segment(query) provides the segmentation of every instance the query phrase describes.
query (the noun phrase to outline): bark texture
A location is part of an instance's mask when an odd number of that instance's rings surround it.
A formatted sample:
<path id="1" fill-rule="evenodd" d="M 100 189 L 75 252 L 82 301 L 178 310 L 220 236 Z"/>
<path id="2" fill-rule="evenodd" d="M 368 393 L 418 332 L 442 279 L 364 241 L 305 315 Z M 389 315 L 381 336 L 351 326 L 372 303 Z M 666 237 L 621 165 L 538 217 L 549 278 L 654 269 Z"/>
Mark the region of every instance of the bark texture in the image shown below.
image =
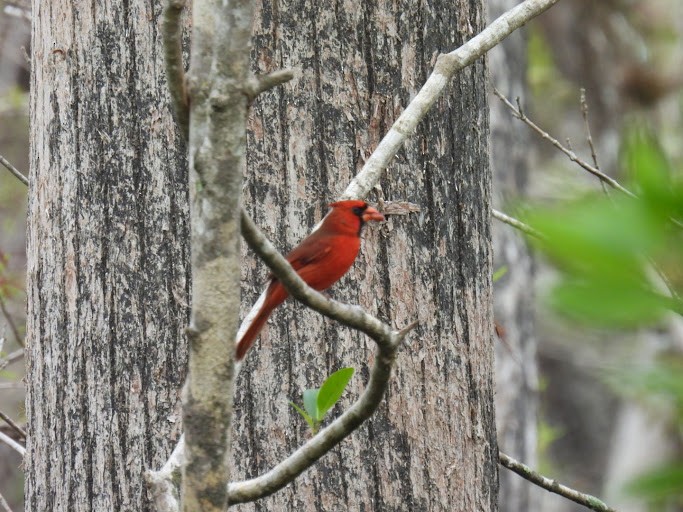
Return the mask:
<path id="1" fill-rule="evenodd" d="M 366 228 L 364 246 L 353 271 L 330 291 L 335 298 L 360 304 L 399 328 L 417 318 L 421 323 L 398 358 L 397 373 L 377 415 L 296 482 L 272 497 L 236 508 L 240 510 L 445 510 L 452 511 L 495 510 L 497 499 L 497 454 L 493 408 L 491 313 L 490 179 L 488 155 L 488 122 L 485 67 L 481 61 L 461 74 L 421 125 L 370 200 L 375 202 L 407 200 L 420 206 L 420 213 L 393 217 L 382 227 Z M 296 67 L 298 76 L 284 87 L 262 95 L 251 110 L 244 203 L 257 221 L 282 250 L 291 249 L 327 211 L 326 204 L 338 197 L 396 117 L 428 76 L 439 52 L 454 49 L 484 26 L 485 14 L 480 2 L 337 3 L 312 1 L 263 3 L 254 23 L 253 71 L 264 73 L 283 67 Z M 235 477 L 252 477 L 263 472 L 304 442 L 308 435 L 304 422 L 288 404 L 339 367 L 354 366 L 358 371 L 347 394 L 357 394 L 366 378 L 373 342 L 289 301 L 278 310 L 250 353 L 238 379 L 235 424 Z M 245 269 L 244 311 L 259 294 L 267 273 L 252 257 Z M 342 408 L 350 404 L 350 396 L 342 400 Z"/>
<path id="2" fill-rule="evenodd" d="M 495 320 L 502 330 L 495 344 L 496 362 L 496 416 L 499 447 L 502 451 L 532 467 L 536 467 L 537 423 L 538 405 L 537 346 L 534 315 L 534 266 L 532 258 L 521 233 L 507 225 L 494 221 L 494 270 L 506 266 L 508 271 L 494 286 L 494 302 Z M 495 191 L 493 203 L 497 208 L 507 213 L 521 197 L 526 195 L 528 168 L 530 164 L 529 133 L 511 114 L 498 98 L 491 97 L 491 158 Z M 490 52 L 491 82 L 502 94 L 511 99 L 520 98 L 523 104 L 527 95 L 526 73 L 527 69 L 525 31 L 519 30 Z M 500 475 L 499 507 L 501 511 L 513 512 L 538 510 L 538 489 L 510 471 L 503 469 Z M 493 19 L 517 4 L 517 0 L 491 0 L 489 18 Z"/>
<path id="3" fill-rule="evenodd" d="M 31 97 L 32 137 L 28 234 L 27 412 L 29 437 L 26 470 L 26 509 L 32 511 L 78 511 L 149 510 L 142 474 L 146 467 L 161 467 L 174 443 L 179 425 L 178 393 L 184 378 L 187 354 L 184 332 L 188 320 L 189 240 L 185 152 L 171 119 L 163 70 L 163 55 L 156 29 L 161 7 L 159 2 L 33 2 L 32 80 Z"/>

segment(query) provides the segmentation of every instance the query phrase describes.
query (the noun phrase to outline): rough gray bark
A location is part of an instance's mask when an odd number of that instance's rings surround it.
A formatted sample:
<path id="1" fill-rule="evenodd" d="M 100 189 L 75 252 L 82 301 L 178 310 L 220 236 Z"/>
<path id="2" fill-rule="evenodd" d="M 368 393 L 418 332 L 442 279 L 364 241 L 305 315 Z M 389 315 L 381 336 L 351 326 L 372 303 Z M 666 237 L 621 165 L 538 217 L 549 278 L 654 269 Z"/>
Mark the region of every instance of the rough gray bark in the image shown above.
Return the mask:
<path id="1" fill-rule="evenodd" d="M 507 266 L 507 274 L 494 285 L 494 308 L 496 321 L 502 329 L 502 337 L 495 342 L 496 364 L 496 413 L 498 441 L 502 451 L 531 466 L 536 467 L 538 396 L 538 383 L 536 358 L 537 342 L 534 331 L 534 265 L 522 234 L 509 226 L 494 221 L 494 269 Z M 528 167 L 530 163 L 529 132 L 511 114 L 498 98 L 492 97 L 491 102 L 491 154 L 495 192 L 493 202 L 495 207 L 504 211 L 526 194 Z M 490 52 L 491 83 L 504 95 L 513 100 L 518 97 L 524 102 L 527 95 L 526 78 L 526 39 L 524 31 L 518 31 Z M 501 511 L 515 512 L 522 511 L 532 512 L 538 509 L 538 489 L 510 471 L 501 470 L 500 481 L 499 507 Z M 490 0 L 489 18 L 493 19 L 517 4 L 516 0 Z"/>
<path id="2" fill-rule="evenodd" d="M 160 3 L 74 2 L 34 2 L 33 6 L 32 79 L 31 97 L 32 137 L 28 231 L 27 413 L 29 437 L 26 467 L 26 509 L 33 511 L 74 511 L 149 510 L 142 476 L 145 468 L 164 464 L 180 427 L 177 395 L 184 378 L 187 355 L 185 336 L 189 282 L 189 240 L 185 151 L 172 124 L 164 80 L 162 48 L 155 29 L 161 8 Z"/>
<path id="3" fill-rule="evenodd" d="M 421 206 L 420 214 L 394 217 L 384 227 L 367 229 L 363 250 L 353 271 L 330 292 L 338 299 L 359 303 L 398 327 L 420 319 L 414 342 L 399 355 L 396 375 L 378 415 L 293 484 L 276 495 L 239 510 L 495 510 L 497 498 L 497 453 L 493 412 L 491 319 L 488 130 L 485 69 L 481 62 L 461 73 L 397 158 L 391 176 L 370 200 L 408 200 Z M 265 73 L 281 67 L 297 67 L 297 77 L 284 87 L 260 96 L 251 112 L 244 205 L 280 248 L 289 249 L 303 238 L 326 210 L 325 204 L 341 194 L 346 185 L 432 69 L 438 52 L 452 50 L 483 27 L 485 16 L 480 2 L 441 2 L 431 5 L 409 2 L 338 6 L 323 1 L 265 3 L 255 19 L 254 71 Z M 239 373 L 235 422 L 235 477 L 252 477 L 266 470 L 307 439 L 306 427 L 288 403 L 306 388 L 318 386 L 329 373 L 345 365 L 359 369 L 349 392 L 356 395 L 366 377 L 372 342 L 290 302 L 276 312 Z M 266 272 L 250 258 L 245 274 L 244 310 L 260 291 Z"/>

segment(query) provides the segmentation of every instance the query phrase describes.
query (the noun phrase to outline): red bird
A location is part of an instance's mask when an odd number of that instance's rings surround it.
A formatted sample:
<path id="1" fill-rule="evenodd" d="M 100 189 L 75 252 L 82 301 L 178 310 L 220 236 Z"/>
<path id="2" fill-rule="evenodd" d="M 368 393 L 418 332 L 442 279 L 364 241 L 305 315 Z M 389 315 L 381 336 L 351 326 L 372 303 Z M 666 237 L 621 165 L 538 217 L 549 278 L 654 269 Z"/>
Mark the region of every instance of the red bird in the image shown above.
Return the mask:
<path id="1" fill-rule="evenodd" d="M 330 204 L 331 210 L 316 229 L 285 257 L 303 280 L 311 287 L 319 291 L 327 289 L 340 279 L 354 263 L 360 248 L 360 235 L 363 225 L 369 221 L 385 221 L 383 215 L 363 201 L 357 200 L 346 200 Z M 288 293 L 276 277 L 272 277 L 267 288 L 244 321 L 239 331 L 236 352 L 236 361 L 242 360 L 265 324 L 272 311 L 288 298 Z"/>

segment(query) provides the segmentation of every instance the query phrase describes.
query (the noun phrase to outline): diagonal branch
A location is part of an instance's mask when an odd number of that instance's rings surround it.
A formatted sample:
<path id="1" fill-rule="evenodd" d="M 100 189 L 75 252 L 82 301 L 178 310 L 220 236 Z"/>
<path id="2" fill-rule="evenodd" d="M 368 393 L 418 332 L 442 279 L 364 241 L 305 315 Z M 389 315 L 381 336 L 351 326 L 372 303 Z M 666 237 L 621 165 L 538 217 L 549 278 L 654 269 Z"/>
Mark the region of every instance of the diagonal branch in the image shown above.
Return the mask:
<path id="1" fill-rule="evenodd" d="M 492 217 L 517 229 L 533 237 L 540 239 L 546 238 L 538 231 L 532 227 L 525 223 L 517 219 L 499 211 L 495 209 L 492 209 Z"/>
<path id="2" fill-rule="evenodd" d="M 395 331 L 360 308 L 347 305 L 329 299 L 306 285 L 285 259 L 273 246 L 243 210 L 241 215 L 242 233 L 248 244 L 266 264 L 291 295 L 309 307 L 348 326 L 354 327 L 370 336 L 377 344 L 378 348 L 367 387 L 357 401 L 329 426 L 322 430 L 287 458 L 264 475 L 247 481 L 231 483 L 228 487 L 230 503 L 250 502 L 273 493 L 290 483 L 357 428 L 374 413 L 382 399 L 388 384 L 397 351 L 405 337 L 417 324 L 416 322 L 399 331 Z"/>
<path id="3" fill-rule="evenodd" d="M 0 494 L 0 505 L 4 511 L 5 512 L 12 512 L 12 510 L 2 494 Z"/>
<path id="4" fill-rule="evenodd" d="M 27 439 L 27 435 L 25 431 L 17 424 L 6 414 L 0 410 L 0 417 L 18 434 L 25 440 Z"/>
<path id="5" fill-rule="evenodd" d="M 386 169 L 401 147 L 427 113 L 457 72 L 472 64 L 513 32 L 555 4 L 559 0 L 526 0 L 505 13 L 495 20 L 482 32 L 452 52 L 439 56 L 434 70 L 418 93 L 396 121 L 369 158 L 359 173 L 352 181 L 342 195 L 342 199 L 355 198 L 364 198 L 378 182 L 382 172 Z"/>
<path id="6" fill-rule="evenodd" d="M 23 457 L 25 456 L 26 450 L 23 446 L 13 439 L 1 431 L 0 432 L 0 442 L 3 442 L 9 446 L 13 449 Z"/>
<path id="7" fill-rule="evenodd" d="M 548 478 L 533 470 L 524 464 L 499 451 L 499 462 L 503 466 L 538 486 L 575 502 L 597 512 L 618 512 L 599 499 L 591 495 L 583 493 L 563 485 L 552 479 Z"/>
<path id="8" fill-rule="evenodd" d="M 596 167 L 578 157 L 572 149 L 566 147 L 528 118 L 520 105 L 516 107 L 501 93 L 495 88 L 494 93 L 511 111 L 514 116 L 528 126 L 542 138 L 548 141 L 572 161 L 591 174 L 597 177 L 603 183 L 631 197 L 636 198 L 635 194 L 621 185 L 619 182 L 605 174 Z"/>
<path id="9" fill-rule="evenodd" d="M 0 154 L 0 163 L 25 185 L 28 186 L 29 182 L 27 177 L 23 174 L 15 167 L 4 157 Z"/>
<path id="10" fill-rule="evenodd" d="M 5 318 L 13 334 L 18 345 L 24 348 L 24 339 L 20 336 L 18 328 L 13 318 L 7 309 L 5 301 L 2 293 L 0 293 L 0 310 Z"/>
<path id="11" fill-rule="evenodd" d="M 19 360 L 24 357 L 24 350 L 25 349 L 21 348 L 7 355 L 4 359 L 0 359 L 0 370 L 4 369 L 7 366 Z M 0 345 L 2 345 L 4 338 L 0 338 Z"/>

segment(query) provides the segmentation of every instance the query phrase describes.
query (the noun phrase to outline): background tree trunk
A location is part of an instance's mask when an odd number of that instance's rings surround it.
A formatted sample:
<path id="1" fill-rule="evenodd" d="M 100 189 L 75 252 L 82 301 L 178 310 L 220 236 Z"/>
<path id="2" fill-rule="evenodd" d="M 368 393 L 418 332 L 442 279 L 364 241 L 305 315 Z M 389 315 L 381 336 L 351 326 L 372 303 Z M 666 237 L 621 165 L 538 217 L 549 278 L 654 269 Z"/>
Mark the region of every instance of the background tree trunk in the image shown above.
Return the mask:
<path id="1" fill-rule="evenodd" d="M 522 235 L 509 226 L 496 222 L 494 226 L 494 269 L 507 268 L 507 272 L 494 286 L 494 308 L 496 321 L 503 331 L 495 343 L 496 363 L 496 413 L 498 440 L 502 451 L 534 467 L 536 462 L 538 403 L 537 339 L 535 333 L 534 304 L 534 266 L 532 258 Z M 493 200 L 495 207 L 504 211 L 510 209 L 510 203 L 525 197 L 526 193 L 531 153 L 529 149 L 531 143 L 528 130 L 517 121 L 497 97 L 491 97 L 491 153 L 495 194 Z M 490 52 L 491 84 L 509 98 L 520 98 L 523 104 L 527 97 L 527 38 L 525 29 L 513 34 Z M 539 490 L 512 472 L 503 470 L 500 476 L 499 508 L 503 512 L 532 512 L 538 509 Z M 493 20 L 518 3 L 516 0 L 490 0 L 489 20 Z"/>
<path id="2" fill-rule="evenodd" d="M 398 327 L 418 318 L 421 324 L 400 356 L 390 391 L 377 416 L 296 482 L 274 496 L 239 510 L 495 510 L 497 499 L 497 453 L 493 407 L 491 313 L 490 175 L 488 153 L 488 121 L 485 67 L 481 61 L 454 80 L 451 90 L 440 100 L 397 159 L 370 201 L 409 201 L 421 207 L 420 213 L 392 217 L 384 226 L 367 228 L 363 249 L 354 268 L 331 292 L 337 299 L 360 304 Z M 286 86 L 261 96 L 250 114 L 245 205 L 282 250 L 291 249 L 325 213 L 327 203 L 339 196 L 385 132 L 426 79 L 439 52 L 454 49 L 481 29 L 486 19 L 481 2 L 385 2 L 342 5 L 312 0 L 295 2 L 265 2 L 255 21 L 254 71 L 264 73 L 282 67 L 297 67 L 299 75 Z M 348 394 L 357 394 L 366 378 L 373 347 L 370 341 L 290 302 L 276 312 L 248 357 L 238 380 L 235 445 L 236 476 L 255 477 L 301 444 L 310 434 L 288 401 L 299 401 L 303 389 L 317 387 L 330 372 L 347 365 L 359 370 Z M 244 310 L 248 309 L 266 280 L 266 269 L 251 258 L 245 271 Z"/>
<path id="3" fill-rule="evenodd" d="M 171 120 L 164 81 L 162 48 L 155 29 L 161 8 L 160 2 L 99 3 L 33 2 L 31 118 L 32 139 L 28 231 L 27 417 L 29 438 L 26 466 L 26 509 L 33 511 L 74 511 L 149 510 L 142 475 L 145 468 L 161 466 L 178 433 L 177 395 L 185 374 L 187 352 L 185 336 L 189 282 L 189 242 L 185 153 Z"/>

